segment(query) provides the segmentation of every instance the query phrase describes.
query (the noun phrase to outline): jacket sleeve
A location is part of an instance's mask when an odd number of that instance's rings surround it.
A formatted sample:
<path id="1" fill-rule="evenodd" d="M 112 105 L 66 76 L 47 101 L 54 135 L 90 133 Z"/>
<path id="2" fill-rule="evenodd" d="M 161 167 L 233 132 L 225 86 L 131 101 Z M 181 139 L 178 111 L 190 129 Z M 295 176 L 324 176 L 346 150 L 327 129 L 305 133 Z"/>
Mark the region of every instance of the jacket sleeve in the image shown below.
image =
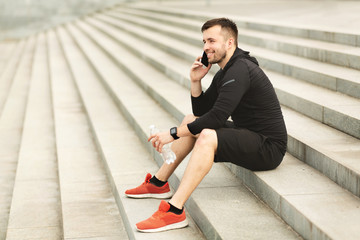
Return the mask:
<path id="1" fill-rule="evenodd" d="M 205 92 L 206 93 L 202 92 L 200 96 L 196 97 L 191 96 L 191 100 L 193 113 L 195 116 L 199 117 L 203 115 L 209 111 L 212 107 L 213 106 L 217 96 L 216 89 L 214 82 L 214 80 L 209 87 Z"/>
<path id="2" fill-rule="evenodd" d="M 216 100 L 211 109 L 210 109 L 204 114 L 193 122 L 188 124 L 188 128 L 192 134 L 196 135 L 206 128 L 211 129 L 217 129 L 222 127 L 231 115 L 238 105 L 243 96 L 250 87 L 250 78 L 249 71 L 247 65 L 244 61 L 237 61 L 227 70 L 223 78 L 216 84 L 219 92 L 219 94 Z"/>

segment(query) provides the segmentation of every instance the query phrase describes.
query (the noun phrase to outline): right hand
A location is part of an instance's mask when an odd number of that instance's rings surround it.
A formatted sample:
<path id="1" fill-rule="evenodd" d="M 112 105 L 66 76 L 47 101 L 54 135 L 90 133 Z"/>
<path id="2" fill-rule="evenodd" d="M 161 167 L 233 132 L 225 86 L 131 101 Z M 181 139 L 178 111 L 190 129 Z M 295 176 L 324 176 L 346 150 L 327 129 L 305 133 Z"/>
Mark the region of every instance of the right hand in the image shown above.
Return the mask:
<path id="1" fill-rule="evenodd" d="M 203 65 L 200 61 L 201 57 L 202 56 L 197 57 L 195 61 L 192 65 L 190 71 L 190 78 L 192 82 L 197 82 L 201 81 L 201 80 L 209 71 L 212 65 L 212 64 L 209 63 L 208 67 L 204 68 L 203 69 Z"/>

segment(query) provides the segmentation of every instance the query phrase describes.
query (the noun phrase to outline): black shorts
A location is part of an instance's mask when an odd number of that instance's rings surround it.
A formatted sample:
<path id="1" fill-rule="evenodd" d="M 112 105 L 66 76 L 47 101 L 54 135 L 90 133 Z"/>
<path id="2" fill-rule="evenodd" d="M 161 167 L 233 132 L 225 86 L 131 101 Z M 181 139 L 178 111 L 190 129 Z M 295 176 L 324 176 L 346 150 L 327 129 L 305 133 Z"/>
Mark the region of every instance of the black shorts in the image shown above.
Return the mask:
<path id="1" fill-rule="evenodd" d="M 230 162 L 250 170 L 257 171 L 261 171 L 275 169 L 281 162 L 284 156 L 284 154 L 277 143 L 262 135 L 243 128 L 235 128 L 234 124 L 228 121 L 224 127 L 216 130 L 218 142 L 218 146 L 214 161 L 215 162 Z"/>

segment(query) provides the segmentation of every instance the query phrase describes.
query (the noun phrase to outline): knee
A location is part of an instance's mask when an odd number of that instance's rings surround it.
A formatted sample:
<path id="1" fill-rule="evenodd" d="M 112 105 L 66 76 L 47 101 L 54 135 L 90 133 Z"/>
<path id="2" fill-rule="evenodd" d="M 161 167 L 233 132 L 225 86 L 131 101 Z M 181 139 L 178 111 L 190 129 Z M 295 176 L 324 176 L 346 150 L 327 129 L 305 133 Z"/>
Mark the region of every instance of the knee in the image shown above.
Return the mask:
<path id="1" fill-rule="evenodd" d="M 193 114 L 188 114 L 190 115 L 187 115 L 184 117 L 182 122 L 181 125 L 186 125 L 196 120 L 197 116 L 196 118 Z"/>
<path id="2" fill-rule="evenodd" d="M 200 146 L 201 147 L 211 147 L 215 151 L 217 148 L 217 138 L 216 131 L 211 129 L 203 129 L 200 134 L 196 143 L 196 145 Z"/>

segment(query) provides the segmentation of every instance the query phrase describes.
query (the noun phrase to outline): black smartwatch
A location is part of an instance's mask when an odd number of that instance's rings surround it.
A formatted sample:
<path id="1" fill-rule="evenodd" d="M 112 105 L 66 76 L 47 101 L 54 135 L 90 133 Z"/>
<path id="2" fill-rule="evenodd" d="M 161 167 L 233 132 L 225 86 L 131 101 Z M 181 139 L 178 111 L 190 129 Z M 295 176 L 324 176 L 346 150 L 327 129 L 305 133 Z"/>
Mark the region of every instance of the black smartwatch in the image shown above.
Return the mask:
<path id="1" fill-rule="evenodd" d="M 177 135 L 177 127 L 174 127 L 170 129 L 170 133 L 171 135 L 174 139 L 175 140 L 179 139 L 179 137 Z"/>

